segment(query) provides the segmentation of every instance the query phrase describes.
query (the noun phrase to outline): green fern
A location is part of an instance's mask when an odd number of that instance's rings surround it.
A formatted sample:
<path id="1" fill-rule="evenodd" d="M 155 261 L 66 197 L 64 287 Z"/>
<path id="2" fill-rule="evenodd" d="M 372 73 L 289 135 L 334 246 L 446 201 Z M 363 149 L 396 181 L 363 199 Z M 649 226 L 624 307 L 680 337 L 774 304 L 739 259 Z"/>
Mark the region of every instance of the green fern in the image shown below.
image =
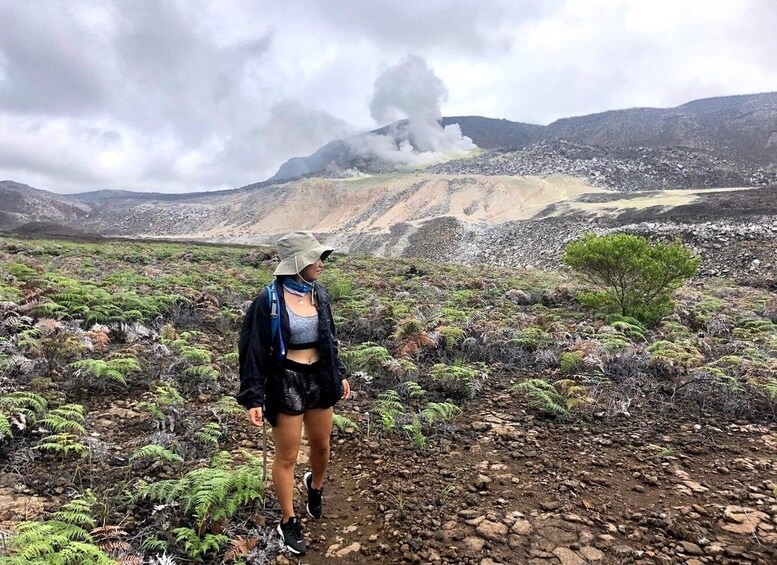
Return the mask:
<path id="1" fill-rule="evenodd" d="M 217 552 L 227 545 L 231 539 L 227 536 L 222 534 L 207 534 L 201 538 L 193 529 L 186 527 L 179 527 L 172 530 L 176 537 L 176 544 L 182 546 L 188 557 L 196 561 L 200 562 L 205 555 L 210 552 Z"/>
<path id="2" fill-rule="evenodd" d="M 223 452 L 213 459 L 218 462 L 208 467 L 191 470 L 179 479 L 164 480 L 153 483 L 140 485 L 136 493 L 136 500 L 147 499 L 167 504 L 174 501 L 179 502 L 184 513 L 192 518 L 198 528 L 209 522 L 233 516 L 240 507 L 263 497 L 264 478 L 260 459 L 249 454 L 245 454 L 249 460 L 247 464 L 232 466 L 232 459 L 229 453 Z"/>
<path id="3" fill-rule="evenodd" d="M 466 334 L 461 328 L 454 326 L 440 326 L 438 329 L 442 338 L 443 345 L 447 349 L 451 349 L 453 348 L 464 340 Z"/>
<path id="4" fill-rule="evenodd" d="M 64 505 L 60 511 L 54 512 L 52 516 L 55 520 L 84 528 L 93 529 L 96 525 L 96 521 L 92 515 L 94 507 L 97 503 L 97 498 L 89 488 L 83 494 L 68 502 Z"/>
<path id="5" fill-rule="evenodd" d="M 374 411 L 380 416 L 383 430 L 388 431 L 396 428 L 396 416 L 400 414 L 404 414 L 405 409 L 401 402 L 399 395 L 396 390 L 388 390 L 380 394 L 374 405 Z"/>
<path id="6" fill-rule="evenodd" d="M 67 432 L 62 432 L 49 435 L 41 439 L 40 442 L 32 448 L 43 451 L 50 451 L 65 457 L 73 453 L 81 456 L 89 452 L 89 448 L 80 442 L 78 436 Z"/>
<path id="7" fill-rule="evenodd" d="M 138 372 L 142 369 L 135 357 L 125 356 L 127 357 L 119 357 L 106 361 L 99 359 L 87 359 L 75 362 L 69 365 L 76 370 L 83 370 L 89 373 L 97 379 L 106 379 L 118 382 L 126 386 L 126 377 L 129 373 Z"/>
<path id="8" fill-rule="evenodd" d="M 335 413 L 333 416 L 333 424 L 338 430 L 342 432 L 349 428 L 358 431 L 360 430 L 359 426 L 351 419 L 341 415 Z"/>
<path id="9" fill-rule="evenodd" d="M 411 424 L 403 425 L 403 429 L 409 433 L 413 442 L 415 448 L 420 451 L 426 447 L 427 443 L 427 439 L 423 432 L 420 417 L 416 415 Z"/>
<path id="10" fill-rule="evenodd" d="M 427 393 L 417 382 L 413 381 L 407 381 L 402 384 L 402 387 L 406 393 L 408 397 L 412 399 L 416 399 L 421 397 Z"/>
<path id="11" fill-rule="evenodd" d="M 342 354 L 343 359 L 352 371 L 363 371 L 374 374 L 380 372 L 384 366 L 393 360 L 393 358 L 387 349 L 373 342 L 365 342 L 360 344 L 354 349 L 344 351 Z"/>
<path id="12" fill-rule="evenodd" d="M 231 416 L 244 414 L 245 410 L 243 407 L 238 404 L 234 396 L 222 396 L 216 403 L 216 412 L 220 415 L 226 415 Z"/>
<path id="13" fill-rule="evenodd" d="M 30 426 L 35 423 L 40 415 L 46 410 L 47 402 L 43 397 L 36 393 L 25 391 L 17 391 L 0 396 L 0 438 L 5 437 L 11 437 L 13 432 L 12 427 L 12 423 L 16 418 L 18 427 Z"/>
<path id="14" fill-rule="evenodd" d="M 199 430 L 195 433 L 195 437 L 204 444 L 210 445 L 218 448 L 219 444 L 219 439 L 222 434 L 222 429 L 218 422 L 210 422 L 206 424 Z"/>
<path id="15" fill-rule="evenodd" d="M 434 402 L 429 402 L 421 412 L 421 416 L 430 427 L 439 422 L 447 422 L 451 421 L 462 412 L 458 406 L 449 402 L 438 403 Z"/>
<path id="16" fill-rule="evenodd" d="M 46 417 L 39 421 L 40 425 L 44 427 L 48 431 L 57 433 L 64 432 L 76 432 L 80 434 L 85 434 L 86 430 L 82 423 L 85 419 L 85 411 L 83 406 L 78 404 L 67 404 L 47 412 Z"/>
<path id="17" fill-rule="evenodd" d="M 100 565 L 117 565 L 117 563 L 95 545 L 93 539 L 85 528 L 94 528 L 96 521 L 93 516 L 93 510 L 97 500 L 93 493 L 87 490 L 84 494 L 65 504 L 62 509 L 52 515 L 53 519 L 45 522 L 23 522 L 17 525 L 15 534 L 10 541 L 12 556 L 8 563 L 18 565 L 37 563 L 55 565 L 77 565 L 81 564 Z"/>
<path id="18" fill-rule="evenodd" d="M 219 372 L 209 365 L 194 365 L 183 370 L 183 374 L 193 377 L 201 381 L 209 381 L 214 383 L 218 381 L 220 375 Z"/>
<path id="19" fill-rule="evenodd" d="M 130 457 L 130 462 L 141 460 L 159 460 L 169 462 L 183 462 L 183 458 L 179 455 L 157 444 L 150 444 L 137 449 Z"/>
<path id="20" fill-rule="evenodd" d="M 157 536 L 153 535 L 145 539 L 141 543 L 141 547 L 144 551 L 151 552 L 164 552 L 168 550 L 169 546 L 169 542 L 159 539 Z"/>
<path id="21" fill-rule="evenodd" d="M 551 414 L 564 417 L 568 415 L 568 410 L 566 406 L 566 400 L 562 394 L 550 383 L 541 379 L 530 379 L 515 385 L 510 390 L 524 394 L 529 398 L 529 407 Z"/>
<path id="22" fill-rule="evenodd" d="M 13 433 L 13 430 L 11 426 L 11 422 L 8 416 L 2 412 L 0 412 L 0 438 L 5 437 L 12 437 Z"/>

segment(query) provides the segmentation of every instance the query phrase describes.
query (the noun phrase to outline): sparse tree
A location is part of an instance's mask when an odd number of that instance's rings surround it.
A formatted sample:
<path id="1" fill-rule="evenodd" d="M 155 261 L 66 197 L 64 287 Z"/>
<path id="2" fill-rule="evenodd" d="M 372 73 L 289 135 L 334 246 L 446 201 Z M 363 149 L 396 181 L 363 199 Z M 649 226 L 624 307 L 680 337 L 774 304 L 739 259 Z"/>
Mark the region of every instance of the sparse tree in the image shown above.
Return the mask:
<path id="1" fill-rule="evenodd" d="M 614 313 L 635 318 L 645 323 L 655 323 L 668 314 L 672 307 L 671 293 L 697 272 L 700 260 L 693 257 L 690 249 L 677 240 L 670 243 L 651 243 L 646 238 L 629 234 L 617 233 L 604 236 L 589 235 L 568 244 L 563 259 L 564 263 L 581 273 L 586 280 L 599 288 L 596 292 L 582 293 L 579 298 L 582 302 L 609 313 Z"/>

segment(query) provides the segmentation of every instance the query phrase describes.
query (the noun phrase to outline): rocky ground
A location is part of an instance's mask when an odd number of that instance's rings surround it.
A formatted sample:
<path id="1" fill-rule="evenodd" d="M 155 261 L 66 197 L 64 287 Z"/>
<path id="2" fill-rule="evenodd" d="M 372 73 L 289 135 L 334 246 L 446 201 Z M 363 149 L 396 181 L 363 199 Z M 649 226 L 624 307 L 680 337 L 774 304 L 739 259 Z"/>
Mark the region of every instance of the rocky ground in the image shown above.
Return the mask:
<path id="1" fill-rule="evenodd" d="M 325 496 L 326 516 L 319 522 L 305 522 L 310 554 L 300 561 L 279 555 L 276 563 L 429 563 L 567 565 L 633 563 L 637 564 L 772 563 L 777 559 L 777 499 L 774 492 L 777 426 L 721 421 L 710 415 L 670 404 L 658 411 L 651 401 L 637 402 L 613 421 L 590 420 L 571 425 L 534 418 L 507 388 L 511 381 L 506 376 L 491 383 L 485 396 L 465 407 L 465 413 L 444 438 L 434 441 L 423 453 L 387 440 L 374 431 L 366 436 L 366 398 L 359 395 L 339 410 L 361 423 L 361 432 L 336 434 L 330 477 Z M 247 447 L 256 447 L 256 434 L 247 431 L 242 442 Z"/>
<path id="2" fill-rule="evenodd" d="M 584 145 L 566 141 L 546 141 L 518 150 L 490 150 L 473 159 L 455 160 L 430 167 L 426 171 L 440 174 L 535 175 L 566 174 L 583 178 L 593 185 L 626 192 L 673 188 L 761 186 L 777 183 L 777 172 L 764 169 L 754 164 L 726 159 L 707 151 L 682 147 L 660 148 L 613 148 Z"/>

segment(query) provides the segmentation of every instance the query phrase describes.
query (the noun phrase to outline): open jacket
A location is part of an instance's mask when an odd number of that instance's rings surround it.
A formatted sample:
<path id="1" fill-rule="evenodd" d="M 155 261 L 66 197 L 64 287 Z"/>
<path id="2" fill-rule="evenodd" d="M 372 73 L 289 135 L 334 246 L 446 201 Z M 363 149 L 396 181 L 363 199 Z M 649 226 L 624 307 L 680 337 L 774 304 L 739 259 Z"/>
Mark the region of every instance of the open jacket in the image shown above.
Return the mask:
<path id="1" fill-rule="evenodd" d="M 275 344 L 271 344 L 271 328 L 270 305 L 266 287 L 253 302 L 246 313 L 238 342 L 240 379 L 240 390 L 236 397 L 238 402 L 248 409 L 261 406 L 268 420 L 273 423 L 277 409 L 271 402 L 265 403 L 266 398 L 272 398 L 272 390 L 284 374 L 277 360 L 276 352 L 278 337 Z M 321 284 L 315 283 L 314 290 L 318 314 L 318 325 L 321 371 L 319 376 L 323 405 L 333 406 L 343 394 L 342 379 L 346 378 L 346 369 L 339 357 L 334 324 L 331 311 L 329 295 Z M 285 344 L 290 342 L 289 320 L 282 288 L 278 283 L 277 303 L 278 313 L 281 318 L 280 330 Z"/>

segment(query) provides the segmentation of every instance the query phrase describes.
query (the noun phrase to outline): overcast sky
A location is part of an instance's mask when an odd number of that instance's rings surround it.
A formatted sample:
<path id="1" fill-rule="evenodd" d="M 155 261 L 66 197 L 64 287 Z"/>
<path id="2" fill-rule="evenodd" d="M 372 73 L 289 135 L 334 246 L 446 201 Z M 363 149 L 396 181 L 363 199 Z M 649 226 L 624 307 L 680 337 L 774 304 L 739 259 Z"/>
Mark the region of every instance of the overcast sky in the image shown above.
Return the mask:
<path id="1" fill-rule="evenodd" d="M 431 76 L 442 115 L 477 115 L 543 124 L 563 117 L 637 106 L 670 107 L 698 98 L 777 90 L 777 0 L 383 0 L 178 0 L 0 0 L 0 180 L 12 180 L 55 192 L 74 192 L 107 188 L 147 191 L 184 192 L 238 187 L 269 178 L 288 157 L 306 155 L 334 138 L 383 125 L 388 113 L 375 111 L 376 85 L 405 61 L 414 61 Z"/>

